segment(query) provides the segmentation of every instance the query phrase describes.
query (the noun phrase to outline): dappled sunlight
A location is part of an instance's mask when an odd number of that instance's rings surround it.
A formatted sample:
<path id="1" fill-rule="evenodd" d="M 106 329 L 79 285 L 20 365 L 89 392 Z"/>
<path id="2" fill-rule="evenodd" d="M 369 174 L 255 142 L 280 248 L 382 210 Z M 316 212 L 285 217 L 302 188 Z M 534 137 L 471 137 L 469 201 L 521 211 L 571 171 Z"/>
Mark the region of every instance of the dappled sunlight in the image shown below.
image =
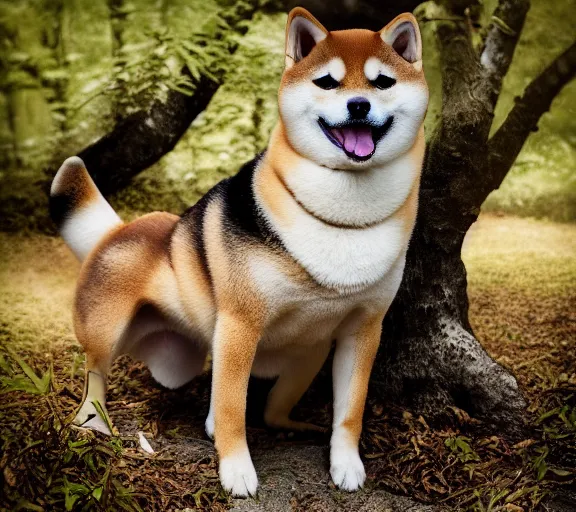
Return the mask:
<path id="1" fill-rule="evenodd" d="M 513 370 L 528 394 L 535 398 L 542 391 L 564 384 L 576 385 L 576 226 L 521 218 L 483 215 L 467 234 L 463 255 L 468 273 L 471 323 L 475 333 L 488 351 L 497 361 Z"/>
<path id="2" fill-rule="evenodd" d="M 48 350 L 58 345 L 67 345 L 74 343 L 72 333 L 72 304 L 75 282 L 80 265 L 70 251 L 61 240 L 41 235 L 28 236 L 0 233 L 0 245 L 2 249 L 0 260 L 0 317 L 2 324 L 1 343 L 33 350 Z"/>

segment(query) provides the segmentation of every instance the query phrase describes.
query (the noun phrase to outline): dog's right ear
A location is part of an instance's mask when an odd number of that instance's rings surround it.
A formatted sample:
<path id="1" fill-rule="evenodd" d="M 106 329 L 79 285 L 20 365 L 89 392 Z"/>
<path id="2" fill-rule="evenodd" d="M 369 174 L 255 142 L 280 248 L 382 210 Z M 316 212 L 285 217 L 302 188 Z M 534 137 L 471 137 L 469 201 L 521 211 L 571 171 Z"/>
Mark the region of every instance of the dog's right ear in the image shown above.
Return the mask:
<path id="1" fill-rule="evenodd" d="M 316 44 L 325 39 L 328 34 L 327 29 L 310 13 L 306 9 L 299 7 L 295 7 L 290 13 L 288 17 L 286 32 L 286 46 L 285 50 L 286 58 L 286 66 L 288 69 L 308 55 L 312 50 Z"/>

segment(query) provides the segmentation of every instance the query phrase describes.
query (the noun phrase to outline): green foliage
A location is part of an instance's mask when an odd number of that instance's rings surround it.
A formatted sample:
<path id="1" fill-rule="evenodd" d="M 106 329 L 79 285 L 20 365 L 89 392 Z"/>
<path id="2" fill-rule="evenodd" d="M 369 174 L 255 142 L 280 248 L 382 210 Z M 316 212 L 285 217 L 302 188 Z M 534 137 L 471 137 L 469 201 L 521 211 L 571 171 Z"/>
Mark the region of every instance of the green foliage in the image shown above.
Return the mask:
<path id="1" fill-rule="evenodd" d="M 446 438 L 445 445 L 460 462 L 478 461 L 479 457 L 477 453 L 471 448 L 470 444 L 470 438 L 463 436 L 455 436 Z"/>
<path id="2" fill-rule="evenodd" d="M 500 188 L 489 196 L 483 210 L 508 213 L 567 222 L 576 221 L 576 105 L 574 99 L 576 92 L 576 81 L 572 80 L 554 100 L 551 111 L 543 116 L 539 123 L 539 129 L 528 138 L 523 150 Z M 547 67 L 551 61 L 574 41 L 574 31 L 566 28 L 576 24 L 576 12 L 567 1 L 561 0 L 552 3 L 541 0 L 532 0 L 523 31 L 509 72 L 504 81 L 504 87 L 496 108 L 493 132 L 499 127 L 514 104 L 515 97 L 521 95 L 526 86 Z M 550 37 L 549 26 L 556 26 L 554 37 Z"/>
<path id="3" fill-rule="evenodd" d="M 112 200 L 128 217 L 155 208 L 179 213 L 195 201 L 218 180 L 235 172 L 241 164 L 263 149 L 276 119 L 277 89 L 283 65 L 285 14 L 266 14 L 266 6 L 279 7 L 277 0 L 192 0 L 109 2 L 105 0 L 83 3 L 66 0 L 17 0 L 0 4 L 0 101 L 0 201 L 6 229 L 22 228 L 47 229 L 45 194 L 50 176 L 43 174 L 46 167 L 53 171 L 61 161 L 107 133 L 116 119 L 164 98 L 172 89 L 192 95 L 201 76 L 223 84 L 205 112 L 196 120 L 174 150 L 136 179 L 133 186 Z M 569 221 L 576 220 L 576 107 L 573 101 L 575 83 L 568 85 L 553 104 L 552 112 L 541 119 L 539 132 L 532 135 L 501 188 L 490 196 L 483 209 Z M 515 98 L 544 67 L 571 42 L 576 15 L 568 0 L 534 0 L 496 111 L 495 127 L 499 126 L 512 106 Z M 422 22 L 426 72 L 432 94 L 426 125 L 429 134 L 438 121 L 441 99 L 441 83 L 433 20 Z M 496 0 L 485 1 L 480 18 L 483 25 L 475 34 L 477 44 L 489 24 Z M 427 1 L 419 11 L 429 11 L 434 4 Z M 549 26 L 557 27 L 553 39 L 549 34 Z"/>
<path id="4" fill-rule="evenodd" d="M 25 409 L 25 413 L 14 416 L 10 415 L 6 407 L 0 413 L 0 439 L 5 457 L 0 462 L 5 478 L 2 493 L 7 502 L 0 500 L 0 507 L 12 502 L 13 510 L 115 510 L 125 510 L 131 512 L 141 512 L 141 508 L 134 499 L 133 491 L 120 481 L 116 469 L 124 453 L 122 442 L 117 438 L 107 441 L 100 441 L 93 433 L 76 430 L 67 425 L 52 385 L 53 376 L 52 365 L 40 378 L 35 370 L 11 349 L 3 349 L 3 353 L 9 353 L 10 360 L 0 354 L 0 384 L 4 398 L 9 400 L 3 403 L 12 408 L 19 405 Z M 15 366 L 20 366 L 24 374 L 16 373 Z"/>
<path id="5" fill-rule="evenodd" d="M 576 147 L 558 135 L 539 136 L 544 140 L 535 148 L 531 138 L 499 189 L 490 194 L 483 205 L 483 210 L 541 218 L 565 222 L 574 222 L 576 218 Z"/>
<path id="6" fill-rule="evenodd" d="M 43 15 L 36 10 L 38 2 L 0 2 L 0 25 L 3 29 L 4 35 L 0 40 L 0 88 L 4 90 L 19 88 L 36 87 L 40 84 L 47 86 L 64 75 L 66 70 L 58 69 L 58 63 L 50 46 L 42 44 L 41 38 L 47 36 L 47 29 L 39 28 L 36 24 L 45 22 L 52 13 L 50 9 Z"/>
<path id="7" fill-rule="evenodd" d="M 231 48 L 237 40 L 230 34 L 242 27 L 242 22 L 234 18 L 234 13 L 240 8 L 237 4 L 234 11 L 230 10 L 212 15 L 203 25 L 204 31 L 196 33 L 189 33 L 184 36 L 167 27 L 144 33 L 144 41 L 123 45 L 118 54 L 114 59 L 110 79 L 101 89 L 96 91 L 72 110 L 77 110 L 102 93 L 108 94 L 116 109 L 116 115 L 122 117 L 143 108 L 155 101 L 165 101 L 167 90 L 174 90 L 189 96 L 193 95 L 202 76 L 219 83 L 226 71 Z M 135 7 L 131 4 L 123 9 L 126 15 Z M 231 26 L 229 22 L 236 22 L 235 27 Z M 251 6 L 245 2 L 244 8 Z"/>
<path id="8" fill-rule="evenodd" d="M 15 373 L 8 362 L 0 354 L 0 367 L 7 375 L 0 375 L 0 393 L 12 391 L 23 391 L 34 394 L 40 394 L 44 395 L 49 392 L 52 378 L 52 364 L 42 376 L 38 376 L 32 368 L 20 357 L 13 350 L 7 349 L 12 358 L 20 367 L 24 374 Z"/>

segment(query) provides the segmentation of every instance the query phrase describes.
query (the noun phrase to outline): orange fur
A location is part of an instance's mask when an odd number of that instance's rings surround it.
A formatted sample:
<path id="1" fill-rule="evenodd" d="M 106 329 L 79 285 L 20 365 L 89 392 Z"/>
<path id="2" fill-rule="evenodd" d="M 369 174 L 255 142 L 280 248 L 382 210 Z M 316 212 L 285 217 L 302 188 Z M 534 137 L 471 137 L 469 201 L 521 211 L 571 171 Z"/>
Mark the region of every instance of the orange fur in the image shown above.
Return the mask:
<path id="1" fill-rule="evenodd" d="M 423 72 L 404 60 L 391 48 L 383 43 L 381 33 L 394 26 L 400 21 L 408 21 L 410 17 L 404 17 L 392 22 L 380 32 L 374 32 L 369 30 L 357 29 L 330 32 L 325 39 L 316 45 L 309 56 L 285 71 L 281 80 L 280 93 L 282 93 L 282 88 L 303 81 L 309 81 L 313 70 L 325 64 L 335 57 L 341 58 L 346 66 L 346 75 L 342 84 L 346 89 L 361 89 L 370 85 L 364 73 L 364 62 L 370 57 L 376 57 L 392 66 L 400 79 L 404 81 L 425 84 L 425 78 Z"/>
<path id="2" fill-rule="evenodd" d="M 148 283 L 163 259 L 167 258 L 168 238 L 178 219 L 177 216 L 165 213 L 152 213 L 114 230 L 103 240 L 82 266 L 77 288 L 74 310 L 74 324 L 77 337 L 86 351 L 89 370 L 98 370 L 106 375 L 113 358 L 123 349 L 118 345 L 140 305 L 154 300 L 154 297 L 147 297 L 145 292 Z"/>
<path id="3" fill-rule="evenodd" d="M 354 365 L 354 375 L 350 385 L 350 396 L 347 414 L 344 419 L 341 425 L 348 433 L 351 443 L 357 445 L 361 434 L 364 409 L 368 390 L 369 379 L 380 341 L 384 313 L 379 313 L 365 319 L 356 336 L 356 345 Z"/>
<path id="4" fill-rule="evenodd" d="M 220 459 L 225 458 L 244 446 L 246 442 L 245 417 L 246 409 L 246 398 L 248 381 L 258 342 L 261 336 L 262 328 L 254 323 L 254 316 L 249 323 L 242 317 L 224 311 L 219 313 L 219 318 L 216 328 L 214 343 L 213 382 L 212 386 L 213 400 L 217 405 L 215 411 L 215 443 Z"/>

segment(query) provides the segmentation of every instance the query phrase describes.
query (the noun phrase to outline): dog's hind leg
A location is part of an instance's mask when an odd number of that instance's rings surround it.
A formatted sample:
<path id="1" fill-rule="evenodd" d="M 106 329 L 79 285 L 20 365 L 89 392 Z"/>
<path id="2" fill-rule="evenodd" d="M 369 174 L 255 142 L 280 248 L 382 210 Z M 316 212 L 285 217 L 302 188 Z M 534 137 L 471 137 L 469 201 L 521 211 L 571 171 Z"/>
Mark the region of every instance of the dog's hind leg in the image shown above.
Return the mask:
<path id="1" fill-rule="evenodd" d="M 114 432 L 105 404 L 106 385 L 107 375 L 114 360 L 123 353 L 128 332 L 143 297 L 144 283 L 137 281 L 134 270 L 126 262 L 134 261 L 137 248 L 124 248 L 120 245 L 110 244 L 85 263 L 79 279 L 74 306 L 74 323 L 75 333 L 86 354 L 86 376 L 82 403 L 74 420 L 74 424 L 110 435 Z M 137 265 L 132 265 L 136 270 L 141 272 Z"/>
<path id="2" fill-rule="evenodd" d="M 201 344 L 172 330 L 166 325 L 164 329 L 155 330 L 139 338 L 132 346 L 129 352 L 131 356 L 145 363 L 156 381 L 163 386 L 170 389 L 176 389 L 187 383 L 202 372 L 206 360 L 207 348 Z"/>
<path id="3" fill-rule="evenodd" d="M 89 331 L 90 337 L 78 336 L 87 353 L 87 368 L 84 399 L 73 423 L 110 435 L 114 431 L 105 406 L 106 378 L 111 363 L 116 356 L 126 353 L 146 364 L 155 380 L 166 388 L 174 389 L 182 386 L 202 372 L 207 354 L 207 348 L 170 329 L 170 325 L 149 305 L 139 308 L 135 314 L 127 314 L 118 319 L 108 311 L 108 325 L 91 325 Z M 122 329 L 127 324 L 128 328 Z"/>
<path id="4" fill-rule="evenodd" d="M 278 379 L 270 392 L 267 402 L 264 418 L 267 425 L 273 428 L 296 430 L 307 430 L 326 431 L 326 429 L 309 423 L 294 421 L 289 418 L 290 412 L 308 388 L 326 360 L 331 347 L 331 342 L 322 342 L 300 354 L 289 358 L 284 364 Z"/>
<path id="5" fill-rule="evenodd" d="M 86 370 L 84 397 L 82 403 L 73 421 L 75 425 L 95 430 L 107 435 L 112 435 L 115 430 L 110 419 L 105 405 L 106 383 L 106 376 L 94 371 Z"/>
<path id="6" fill-rule="evenodd" d="M 171 275 L 168 254 L 168 244 L 178 217 L 167 213 L 153 213 L 117 228 L 104 238 L 84 262 L 79 279 L 74 308 L 74 321 L 76 336 L 84 348 L 87 358 L 87 375 L 83 402 L 75 420 L 77 424 L 107 433 L 111 432 L 110 423 L 105 404 L 106 377 L 111 365 L 116 357 L 131 350 L 135 341 L 151 331 L 134 336 L 133 326 L 136 315 L 146 306 L 155 302 L 155 296 L 152 284 L 164 267 L 169 270 L 167 276 Z"/>
<path id="7" fill-rule="evenodd" d="M 75 425 L 98 431 L 107 435 L 111 435 L 115 432 L 106 408 L 106 387 L 107 375 L 113 361 L 120 352 L 120 345 L 132 315 L 131 308 L 123 307 L 114 308 L 104 302 L 92 309 L 88 315 L 76 314 L 76 334 L 86 353 L 86 372 L 83 399 L 80 407 L 73 421 Z"/>

